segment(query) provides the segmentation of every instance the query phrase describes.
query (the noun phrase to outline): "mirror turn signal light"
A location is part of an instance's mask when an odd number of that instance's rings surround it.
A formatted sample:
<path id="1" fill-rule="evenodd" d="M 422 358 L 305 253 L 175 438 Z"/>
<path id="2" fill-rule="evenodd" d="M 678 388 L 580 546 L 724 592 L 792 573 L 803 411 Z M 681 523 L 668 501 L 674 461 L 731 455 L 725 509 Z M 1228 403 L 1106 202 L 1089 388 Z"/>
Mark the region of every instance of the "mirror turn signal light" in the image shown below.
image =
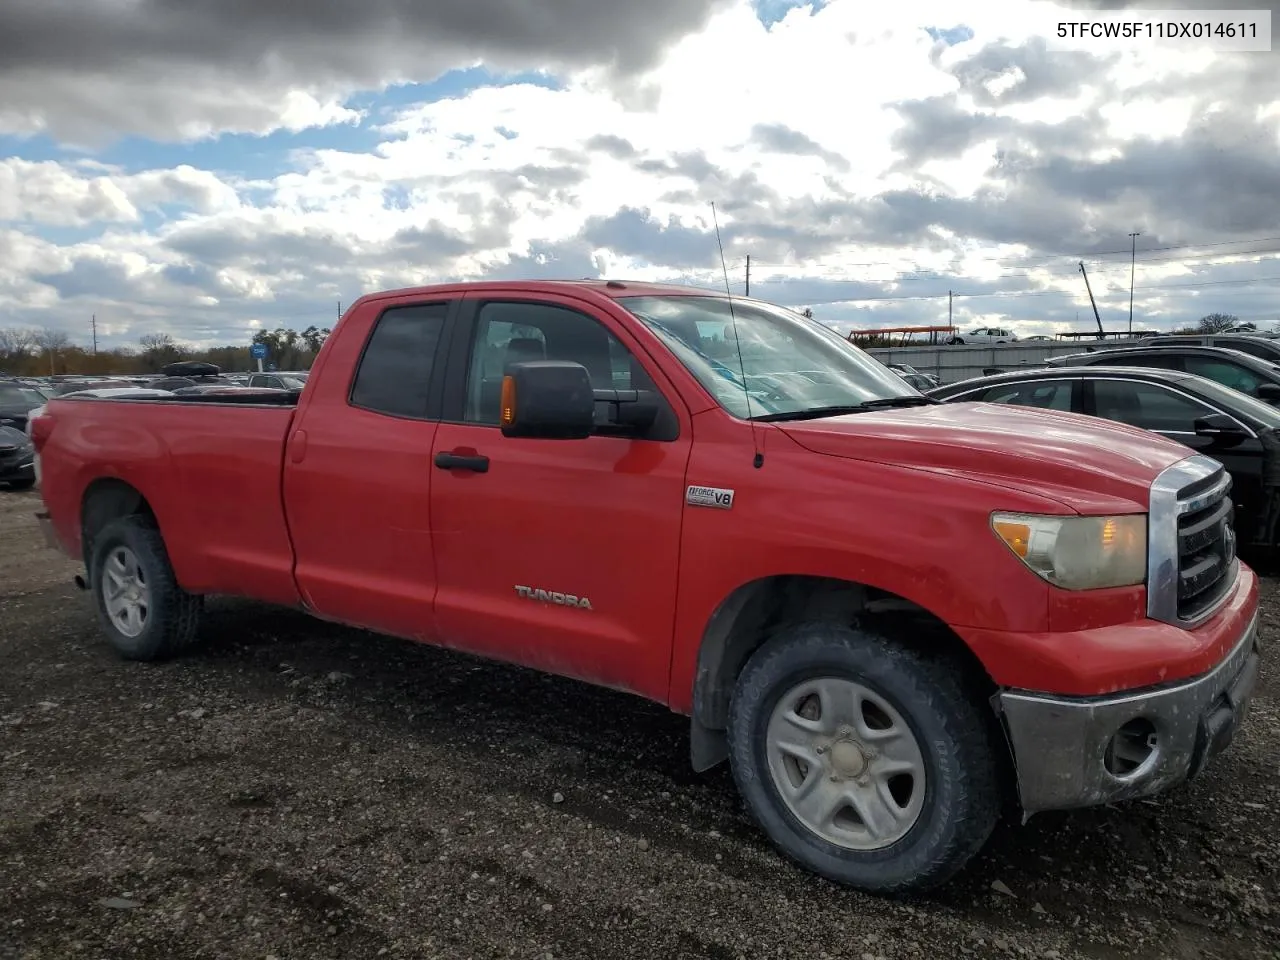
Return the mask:
<path id="1" fill-rule="evenodd" d="M 501 389 L 500 410 L 500 425 L 505 428 L 514 424 L 516 413 L 516 385 L 514 377 L 508 375 L 503 378 Z"/>

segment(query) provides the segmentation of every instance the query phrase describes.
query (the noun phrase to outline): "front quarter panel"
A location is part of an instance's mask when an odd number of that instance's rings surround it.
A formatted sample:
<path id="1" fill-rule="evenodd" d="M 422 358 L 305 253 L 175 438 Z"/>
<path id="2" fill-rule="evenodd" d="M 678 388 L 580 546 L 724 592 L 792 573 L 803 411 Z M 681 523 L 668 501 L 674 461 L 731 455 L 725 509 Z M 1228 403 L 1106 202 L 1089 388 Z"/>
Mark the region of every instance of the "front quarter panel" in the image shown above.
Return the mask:
<path id="1" fill-rule="evenodd" d="M 687 476 L 688 484 L 734 490 L 731 509 L 685 505 L 681 549 L 681 582 L 673 655 L 671 707 L 679 712 L 689 712 L 699 648 L 705 631 L 718 607 L 737 589 L 759 579 L 781 575 L 807 575 L 852 581 L 908 599 L 951 625 L 998 625 L 1001 631 L 1047 631 L 1049 586 L 1024 567 L 991 532 L 988 519 L 994 509 L 1060 514 L 1071 512 L 1058 502 L 1023 491 L 992 486 L 977 479 L 818 454 L 801 447 L 781 431 L 763 424 L 755 428 L 756 440 L 764 449 L 764 466 L 753 469 L 751 428 L 714 411 L 695 417 L 695 442 Z"/>

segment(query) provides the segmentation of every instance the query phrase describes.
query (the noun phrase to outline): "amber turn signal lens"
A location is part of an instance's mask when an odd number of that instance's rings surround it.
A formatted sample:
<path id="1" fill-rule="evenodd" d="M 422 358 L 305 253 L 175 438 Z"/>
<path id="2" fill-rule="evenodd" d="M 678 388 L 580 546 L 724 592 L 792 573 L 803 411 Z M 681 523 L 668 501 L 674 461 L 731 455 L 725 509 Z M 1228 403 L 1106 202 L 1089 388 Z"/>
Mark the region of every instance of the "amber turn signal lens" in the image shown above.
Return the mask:
<path id="1" fill-rule="evenodd" d="M 501 390 L 500 409 L 501 409 L 500 420 L 501 426 L 510 426 L 514 423 L 516 412 L 516 386 L 514 378 L 508 375 L 503 378 Z"/>
<path id="2" fill-rule="evenodd" d="M 996 532 L 1013 551 L 1019 557 L 1026 558 L 1028 554 L 1031 530 L 1028 524 L 1002 520 L 996 520 L 993 525 Z"/>

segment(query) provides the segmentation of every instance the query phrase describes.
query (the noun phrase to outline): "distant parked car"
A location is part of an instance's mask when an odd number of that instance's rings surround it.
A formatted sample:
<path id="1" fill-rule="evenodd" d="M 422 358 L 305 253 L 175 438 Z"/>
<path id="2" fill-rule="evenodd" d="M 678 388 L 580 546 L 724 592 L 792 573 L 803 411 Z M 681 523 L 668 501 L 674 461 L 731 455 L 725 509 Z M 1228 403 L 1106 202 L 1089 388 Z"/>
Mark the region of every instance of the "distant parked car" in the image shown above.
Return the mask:
<path id="1" fill-rule="evenodd" d="M 118 388 L 129 385 L 114 380 L 102 379 L 86 379 L 84 380 L 69 380 L 58 383 L 52 390 L 52 395 L 58 397 L 85 390 Z"/>
<path id="2" fill-rule="evenodd" d="M 232 381 L 222 376 L 220 368 L 214 364 L 196 361 L 180 361 L 165 366 L 162 370 L 162 377 L 147 384 L 150 388 L 166 390 L 172 392 L 191 387 L 216 385 L 223 386 L 236 386 Z"/>
<path id="3" fill-rule="evenodd" d="M 1266 486 L 1268 472 L 1280 481 L 1280 410 L 1207 378 L 1171 370 L 1100 365 L 1010 372 L 939 387 L 926 395 L 948 402 L 979 401 L 1079 413 L 1116 421 L 1156 432 L 1221 462 L 1232 476 L 1236 531 L 1248 543 L 1276 546 L 1280 519 L 1280 485 Z"/>
<path id="4" fill-rule="evenodd" d="M 0 484 L 12 490 L 25 490 L 34 486 L 36 479 L 34 463 L 34 448 L 31 440 L 23 431 L 10 426 L 0 426 Z"/>
<path id="5" fill-rule="evenodd" d="M 1006 328 L 985 327 L 953 335 L 945 340 L 946 344 L 1003 344 L 1017 342 L 1018 338 L 1012 331 Z"/>
<path id="6" fill-rule="evenodd" d="M 1095 366 L 1120 366 L 1149 367 L 1189 373 L 1204 377 L 1271 404 L 1280 406 L 1280 366 L 1233 349 L 1187 345 L 1111 349 L 1052 358 L 1045 362 L 1050 367 Z"/>
<path id="7" fill-rule="evenodd" d="M 1239 351 L 1272 363 L 1280 363 L 1280 341 L 1275 338 L 1256 334 L 1227 333 L 1223 334 L 1189 335 L 1165 335 L 1143 338 L 1135 343 L 1139 346 L 1174 347 L 1197 346 L 1217 347 Z"/>
<path id="8" fill-rule="evenodd" d="M 268 374 L 253 374 L 249 376 L 247 386 L 254 388 L 264 388 L 294 390 L 302 390 L 306 384 L 306 375 L 291 373 L 270 373 Z"/>
<path id="9" fill-rule="evenodd" d="M 47 401 L 48 395 L 40 389 L 22 384 L 14 380 L 0 380 L 0 426 L 12 427 L 20 431 L 25 429 L 28 417 L 30 411 L 41 406 Z"/>

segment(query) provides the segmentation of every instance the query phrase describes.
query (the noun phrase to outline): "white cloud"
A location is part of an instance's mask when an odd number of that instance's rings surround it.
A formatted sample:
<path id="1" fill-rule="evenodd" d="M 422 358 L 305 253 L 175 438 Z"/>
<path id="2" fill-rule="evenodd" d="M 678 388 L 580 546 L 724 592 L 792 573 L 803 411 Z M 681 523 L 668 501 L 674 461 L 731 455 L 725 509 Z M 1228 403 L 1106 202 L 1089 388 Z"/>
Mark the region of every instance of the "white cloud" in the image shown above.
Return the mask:
<path id="1" fill-rule="evenodd" d="M 129 175 L 111 171 L 99 164 L 68 165 L 53 161 L 33 162 L 14 157 L 0 159 L 0 221 L 28 222 L 53 226 L 82 226 L 95 223 L 126 223 L 140 220 L 141 211 L 175 204 L 203 214 L 239 208 L 239 200 L 234 188 L 217 178 L 214 174 L 185 165 L 173 169 L 148 171 Z"/>
<path id="2" fill-rule="evenodd" d="M 1152 243 L 1214 240 L 1230 228 L 1204 218 L 1208 198 L 1172 207 L 1160 196 L 1170 172 L 1136 185 L 1112 170 L 1146 137 L 1179 149 L 1206 111 L 1226 59 L 1155 51 L 1127 53 L 1085 74 L 1063 53 L 1037 60 L 1021 46 L 1045 35 L 1047 5 L 1008 0 L 961 11 L 945 0 L 905 0 L 891 5 L 835 0 L 816 13 L 798 8 L 768 29 L 739 1 L 681 40 L 620 94 L 616 77 L 597 67 L 566 73 L 560 90 L 530 84 L 481 88 L 463 96 L 402 109 L 379 129 L 384 139 L 374 152 L 319 151 L 290 157 L 291 171 L 250 189 L 190 166 L 130 174 L 99 166 L 0 160 L 0 221 L 53 226 L 118 225 L 96 240 L 59 246 L 16 232 L 5 235 L 20 253 L 0 265 L 0 312 L 36 319 L 57 302 L 98 298 L 143 325 L 190 323 L 243 331 L 266 311 L 285 320 L 366 288 L 484 274 L 521 258 L 552 259 L 546 269 L 623 271 L 639 279 L 669 278 L 682 267 L 693 278 L 716 284 L 708 203 L 716 200 L 736 283 L 747 252 L 757 258 L 756 292 L 789 302 L 822 304 L 843 296 L 911 296 L 943 290 L 941 301 L 901 300 L 899 312 L 930 323 L 946 312 L 945 291 L 1049 294 L 1035 298 L 956 299 L 965 323 L 1010 321 L 1025 334 L 1089 306 L 1071 253 L 1080 245 L 1116 250 L 1135 227 Z M 245 127 L 271 129 L 350 123 L 358 113 L 313 91 L 239 92 L 250 109 L 218 119 L 227 90 L 210 88 L 181 131 L 190 138 Z M 943 105 L 955 94 L 955 146 L 899 166 L 910 124 L 892 104 L 908 100 Z M 1202 250 L 1196 261 L 1140 263 L 1140 287 L 1208 277 Z M 1109 255 L 1090 267 L 1095 293 L 1103 300 L 1128 292 L 1128 259 Z M 1137 300 L 1148 315 L 1182 319 L 1189 293 L 1140 291 Z M 760 127 L 784 129 L 807 148 L 789 154 L 760 146 Z M 935 42 L 923 28 L 954 26 L 961 18 L 975 37 L 951 47 Z M 1248 286 L 1218 288 L 1242 313 L 1267 309 Z M 1058 177 L 1059 193 L 1029 201 L 1031 177 Z M 638 238 L 636 221 L 618 218 L 626 210 L 647 210 L 655 226 Z M 137 226 L 146 211 L 165 210 L 165 225 L 148 233 Z M 1236 103 L 1260 129 L 1279 113 Z M 966 116 L 983 114 L 987 127 L 966 139 Z M 853 317 L 865 307 L 826 304 L 827 314 Z M 1203 190 L 1230 188 L 1205 168 Z M 130 125 L 104 104 L 101 123 Z M 1058 237 L 1044 225 L 1062 222 L 1076 232 Z M 943 134 L 942 117 L 924 139 Z"/>

